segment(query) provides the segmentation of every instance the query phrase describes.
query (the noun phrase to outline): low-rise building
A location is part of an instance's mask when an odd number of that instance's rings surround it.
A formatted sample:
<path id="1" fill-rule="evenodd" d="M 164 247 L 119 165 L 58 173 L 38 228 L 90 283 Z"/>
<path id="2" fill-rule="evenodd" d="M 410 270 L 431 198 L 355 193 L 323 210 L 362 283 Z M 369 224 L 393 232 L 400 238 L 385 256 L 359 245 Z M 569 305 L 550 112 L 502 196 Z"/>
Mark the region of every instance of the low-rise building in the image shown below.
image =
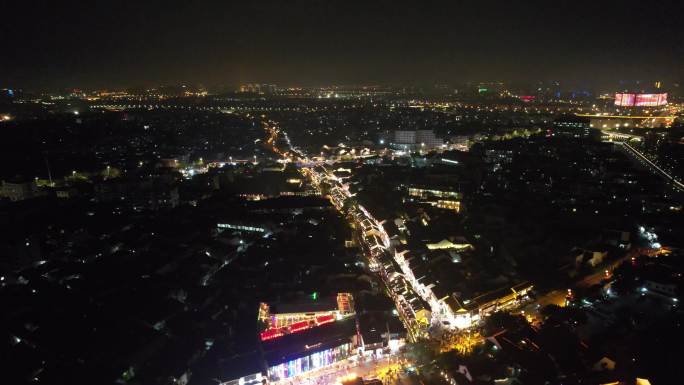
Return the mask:
<path id="1" fill-rule="evenodd" d="M 424 150 L 426 151 L 442 147 L 445 142 L 441 139 L 436 137 L 432 130 L 395 130 L 392 140 L 390 144 L 393 149 L 404 151 L 409 151 Z"/>
<path id="2" fill-rule="evenodd" d="M 571 115 L 563 115 L 556 119 L 553 124 L 553 134 L 555 135 L 576 138 L 585 138 L 590 136 L 592 130 L 590 126 L 590 121 L 588 118 Z"/>
<path id="3" fill-rule="evenodd" d="M 0 197 L 4 197 L 14 202 L 26 200 L 35 197 L 35 192 L 36 188 L 35 183 L 17 180 L 15 181 L 9 181 L 3 180 L 0 190 Z"/>
<path id="4" fill-rule="evenodd" d="M 319 298 L 318 293 L 312 293 L 310 296 L 300 301 L 294 302 L 269 304 L 265 303 L 260 303 L 258 318 L 260 322 L 267 327 L 266 331 L 262 333 L 262 341 L 264 336 L 276 335 L 272 333 L 263 334 L 272 329 L 279 329 L 291 327 L 293 325 L 299 325 L 302 330 L 306 328 L 318 326 L 346 318 L 354 315 L 354 303 L 353 296 L 349 293 L 338 293 L 335 298 Z M 279 336 L 288 331 L 280 331 Z"/>
<path id="5" fill-rule="evenodd" d="M 290 379 L 295 383 L 297 377 L 310 371 L 326 367 L 341 361 L 357 353 L 358 341 L 356 323 L 353 317 L 318 327 L 309 329 L 300 333 L 295 333 L 263 342 L 262 346 L 267 375 L 269 381 L 276 381 Z"/>
<path id="6" fill-rule="evenodd" d="M 168 208 L 174 208 L 178 206 L 180 202 L 178 188 L 173 182 L 168 182 L 163 179 L 138 181 L 134 180 L 113 179 L 98 183 L 95 187 L 95 198 L 100 202 L 119 203 L 127 206 L 135 210 L 156 210 Z"/>

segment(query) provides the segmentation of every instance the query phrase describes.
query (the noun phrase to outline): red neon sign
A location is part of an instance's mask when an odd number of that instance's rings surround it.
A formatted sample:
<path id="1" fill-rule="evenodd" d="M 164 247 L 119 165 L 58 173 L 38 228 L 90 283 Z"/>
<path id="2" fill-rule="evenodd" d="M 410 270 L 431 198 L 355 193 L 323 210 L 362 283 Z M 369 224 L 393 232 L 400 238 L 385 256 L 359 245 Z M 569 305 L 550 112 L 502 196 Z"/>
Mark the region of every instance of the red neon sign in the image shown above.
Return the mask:
<path id="1" fill-rule="evenodd" d="M 325 316 L 320 316 L 316 317 L 316 324 L 319 326 L 325 324 L 330 323 L 335 321 L 335 316 L 333 315 L 323 315 Z"/>
<path id="2" fill-rule="evenodd" d="M 292 324 L 287 327 L 281 328 L 272 328 L 260 333 L 260 337 L 261 341 L 265 341 L 281 337 L 287 333 L 295 333 L 312 328 L 312 327 L 324 325 L 330 323 L 335 322 L 336 319 L 334 315 L 323 315 L 315 318 L 315 324 L 312 324 L 310 320 L 297 322 Z"/>
<path id="3" fill-rule="evenodd" d="M 280 329 L 270 329 L 260 333 L 260 337 L 262 341 L 264 341 L 280 337 L 284 334 L 283 333 Z"/>
<path id="4" fill-rule="evenodd" d="M 309 321 L 301 321 L 299 322 L 293 323 L 293 324 L 289 326 L 289 330 L 292 334 L 293 333 L 297 332 L 310 328 Z"/>

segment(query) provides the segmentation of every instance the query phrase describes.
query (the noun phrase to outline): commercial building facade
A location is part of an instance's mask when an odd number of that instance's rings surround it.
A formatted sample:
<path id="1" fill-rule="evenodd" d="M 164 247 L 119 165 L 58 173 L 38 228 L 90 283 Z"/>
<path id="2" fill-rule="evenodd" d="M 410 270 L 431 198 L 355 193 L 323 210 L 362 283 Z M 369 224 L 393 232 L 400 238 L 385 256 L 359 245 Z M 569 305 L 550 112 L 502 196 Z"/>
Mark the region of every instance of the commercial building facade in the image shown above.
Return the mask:
<path id="1" fill-rule="evenodd" d="M 390 144 L 393 149 L 405 151 L 428 150 L 438 148 L 444 145 L 444 141 L 441 139 L 436 137 L 432 130 L 395 130 L 392 140 Z"/>
<path id="2" fill-rule="evenodd" d="M 268 367 L 268 380 L 275 381 L 289 379 L 307 372 L 328 366 L 345 359 L 356 353 L 354 344 L 348 342 L 337 346 L 314 352 L 310 354 L 306 355 L 273 365 Z"/>

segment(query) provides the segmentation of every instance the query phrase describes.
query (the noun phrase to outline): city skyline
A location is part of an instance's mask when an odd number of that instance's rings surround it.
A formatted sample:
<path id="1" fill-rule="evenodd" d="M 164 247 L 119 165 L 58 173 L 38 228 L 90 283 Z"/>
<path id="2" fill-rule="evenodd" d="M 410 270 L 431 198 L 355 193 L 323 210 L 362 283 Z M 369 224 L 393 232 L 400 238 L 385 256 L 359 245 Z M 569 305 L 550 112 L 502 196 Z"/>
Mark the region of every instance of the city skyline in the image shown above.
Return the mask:
<path id="1" fill-rule="evenodd" d="M 679 2 L 607 1 L 269 1 L 26 1 L 4 7 L 0 36 L 0 298 L 5 383 L 16 385 L 453 385 L 538 384 L 657 385 L 678 383 L 684 345 L 673 343 L 684 327 L 684 100 L 684 29 L 679 25 L 684 8 Z"/>

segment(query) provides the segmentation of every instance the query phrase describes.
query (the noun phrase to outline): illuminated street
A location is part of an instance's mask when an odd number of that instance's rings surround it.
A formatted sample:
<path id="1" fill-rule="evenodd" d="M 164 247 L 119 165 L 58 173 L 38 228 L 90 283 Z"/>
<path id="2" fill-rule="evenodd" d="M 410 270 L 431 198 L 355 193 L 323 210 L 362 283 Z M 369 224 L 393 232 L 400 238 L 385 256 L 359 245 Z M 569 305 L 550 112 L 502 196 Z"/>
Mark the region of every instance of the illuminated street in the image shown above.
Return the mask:
<path id="1" fill-rule="evenodd" d="M 346 211 L 346 216 L 352 220 L 352 225 L 360 231 L 356 234 L 362 244 L 371 270 L 377 269 L 377 259 L 380 254 L 389 252 L 389 238 L 382 225 L 362 206 L 355 204 Z M 352 196 L 347 186 L 331 174 L 316 171 L 316 166 L 320 166 L 324 162 L 314 162 L 299 151 L 291 151 L 296 153 L 296 161 L 308 165 L 300 170 L 320 192 L 320 185 L 323 181 L 332 184 L 330 198 L 333 204 L 338 210 L 342 211 L 345 204 Z M 395 293 L 391 296 L 397 303 L 397 308 L 409 331 L 415 336 L 424 332 L 419 331 L 413 314 L 407 312 L 401 304 L 402 298 L 399 293 Z M 269 134 L 268 142 L 272 147 L 273 151 L 282 156 L 287 156 L 289 151 L 280 150 L 276 145 L 280 131 L 275 126 L 274 122 L 263 123 Z M 288 138 L 287 143 L 288 147 L 292 149 L 291 144 Z"/>
<path id="2" fill-rule="evenodd" d="M 407 376 L 403 374 L 405 368 L 409 365 L 399 363 L 399 356 L 389 356 L 377 359 L 373 359 L 369 357 L 360 360 L 356 357 L 321 369 L 309 372 L 303 375 L 270 383 L 278 385 L 293 385 L 297 384 L 316 385 L 335 385 L 345 380 L 360 377 L 367 379 L 377 378 L 383 380 L 383 384 L 392 384 L 397 383 L 401 380 L 405 385 Z"/>

